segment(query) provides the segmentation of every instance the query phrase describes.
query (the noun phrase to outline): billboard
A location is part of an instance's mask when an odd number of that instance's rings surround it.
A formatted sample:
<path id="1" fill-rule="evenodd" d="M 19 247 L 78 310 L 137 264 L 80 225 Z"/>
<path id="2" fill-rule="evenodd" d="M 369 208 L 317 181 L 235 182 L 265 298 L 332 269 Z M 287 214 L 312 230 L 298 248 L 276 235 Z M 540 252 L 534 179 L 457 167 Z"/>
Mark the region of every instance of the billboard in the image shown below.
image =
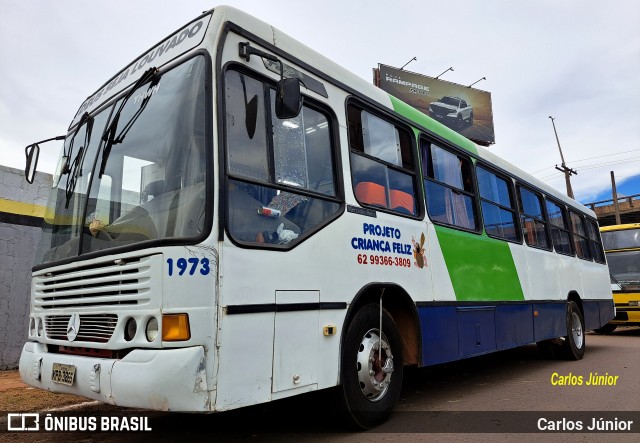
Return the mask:
<path id="1" fill-rule="evenodd" d="M 374 83 L 380 88 L 479 144 L 486 146 L 495 143 L 494 129 L 491 102 L 491 96 L 489 92 L 403 70 L 385 65 L 381 64 L 375 71 Z"/>

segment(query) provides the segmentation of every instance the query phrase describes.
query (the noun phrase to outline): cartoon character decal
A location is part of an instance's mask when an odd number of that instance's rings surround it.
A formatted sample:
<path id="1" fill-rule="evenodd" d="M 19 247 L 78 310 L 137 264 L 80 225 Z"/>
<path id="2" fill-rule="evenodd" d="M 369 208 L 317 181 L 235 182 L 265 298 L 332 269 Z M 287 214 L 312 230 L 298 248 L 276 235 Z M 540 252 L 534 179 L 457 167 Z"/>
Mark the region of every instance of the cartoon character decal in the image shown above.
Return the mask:
<path id="1" fill-rule="evenodd" d="M 427 261 L 425 255 L 424 242 L 425 244 L 425 236 L 423 232 L 420 237 L 420 243 L 418 244 L 413 236 L 412 237 L 413 251 L 413 255 L 415 259 L 414 265 L 420 268 L 423 268 L 427 266 Z"/>

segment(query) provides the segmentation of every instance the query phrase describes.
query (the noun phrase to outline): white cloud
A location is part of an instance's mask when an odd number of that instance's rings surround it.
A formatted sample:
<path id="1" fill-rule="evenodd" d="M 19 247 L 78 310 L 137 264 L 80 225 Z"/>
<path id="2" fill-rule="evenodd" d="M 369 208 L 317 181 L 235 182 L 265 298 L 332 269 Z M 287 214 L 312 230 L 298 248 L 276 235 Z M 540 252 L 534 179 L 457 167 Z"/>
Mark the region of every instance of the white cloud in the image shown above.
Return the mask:
<path id="1" fill-rule="evenodd" d="M 593 0 L 511 2 L 500 0 L 444 2 L 399 0 L 394 2 L 337 1 L 311 2 L 272 1 L 264 2 L 228 0 L 228 4 L 243 9 L 293 36 L 370 82 L 372 68 L 381 63 L 399 66 L 417 57 L 406 69 L 434 76 L 451 66 L 455 67 L 442 78 L 467 85 L 486 75 L 487 80 L 477 86 L 492 93 L 497 143 L 490 149 L 530 173 L 551 167 L 560 161 L 549 115 L 554 115 L 567 162 L 640 147 L 640 118 L 636 105 L 640 100 L 640 2 L 615 2 L 615 7 Z M 81 102 L 121 68 L 171 32 L 213 5 L 208 1 L 108 0 L 91 1 L 61 0 L 54 2 L 0 0 L 0 56 L 4 62 L 0 74 L 0 163 L 22 169 L 25 144 L 63 133 Z M 578 198 L 594 195 L 610 186 L 609 167 L 585 170 L 572 179 Z M 52 172 L 59 146 L 43 146 L 40 168 Z M 640 169 L 640 161 L 616 167 L 622 177 Z M 564 191 L 564 178 L 558 173 L 559 178 L 547 182 Z M 535 175 L 542 178 L 554 169 Z"/>

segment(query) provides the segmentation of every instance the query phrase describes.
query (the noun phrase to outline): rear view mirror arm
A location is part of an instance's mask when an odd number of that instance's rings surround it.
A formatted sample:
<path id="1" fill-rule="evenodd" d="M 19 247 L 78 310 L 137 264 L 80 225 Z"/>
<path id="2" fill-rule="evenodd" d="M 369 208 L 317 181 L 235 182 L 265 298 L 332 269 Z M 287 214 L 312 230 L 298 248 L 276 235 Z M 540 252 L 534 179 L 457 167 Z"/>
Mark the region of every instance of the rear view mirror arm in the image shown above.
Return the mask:
<path id="1" fill-rule="evenodd" d="M 282 80 L 284 76 L 283 71 L 283 64 L 281 60 L 274 56 L 270 54 L 255 48 L 251 47 L 249 42 L 240 42 L 239 45 L 239 56 L 249 63 L 251 55 L 256 55 L 262 58 L 270 60 L 275 62 L 279 64 L 280 68 L 280 79 Z"/>
<path id="2" fill-rule="evenodd" d="M 39 157 L 40 144 L 52 141 L 64 140 L 66 136 L 62 135 L 43 140 L 29 145 L 25 149 L 26 162 L 25 171 L 25 178 L 28 183 L 32 184 L 34 179 L 37 165 Z"/>
<path id="3" fill-rule="evenodd" d="M 276 102 L 275 104 L 276 116 L 281 119 L 287 119 L 297 117 L 302 109 L 302 96 L 300 92 L 300 84 L 302 81 L 298 78 L 284 78 L 284 63 L 275 56 L 258 49 L 251 47 L 249 42 L 239 42 L 239 56 L 249 63 L 252 54 L 279 64 L 279 69 L 280 79 L 277 84 L 276 89 Z"/>

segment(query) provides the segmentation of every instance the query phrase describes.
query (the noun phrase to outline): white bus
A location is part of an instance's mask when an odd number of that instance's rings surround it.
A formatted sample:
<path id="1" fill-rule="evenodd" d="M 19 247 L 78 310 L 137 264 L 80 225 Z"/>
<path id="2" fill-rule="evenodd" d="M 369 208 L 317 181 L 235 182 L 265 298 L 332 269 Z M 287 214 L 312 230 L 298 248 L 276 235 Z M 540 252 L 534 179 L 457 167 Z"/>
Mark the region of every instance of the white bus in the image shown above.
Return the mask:
<path id="1" fill-rule="evenodd" d="M 404 367 L 433 365 L 536 342 L 546 353 L 580 360 L 585 352 L 584 331 L 604 326 L 614 315 L 608 272 L 594 213 L 275 29 L 233 8 L 219 7 L 202 15 L 157 44 L 110 79 L 81 105 L 66 135 L 52 189 L 33 275 L 29 332 L 20 360 L 20 376 L 30 385 L 55 392 L 76 394 L 115 405 L 173 411 L 223 411 L 332 387 L 342 413 L 360 427 L 369 429 L 388 417 L 400 393 Z M 27 179 L 32 181 L 40 146 L 27 146 Z"/>

